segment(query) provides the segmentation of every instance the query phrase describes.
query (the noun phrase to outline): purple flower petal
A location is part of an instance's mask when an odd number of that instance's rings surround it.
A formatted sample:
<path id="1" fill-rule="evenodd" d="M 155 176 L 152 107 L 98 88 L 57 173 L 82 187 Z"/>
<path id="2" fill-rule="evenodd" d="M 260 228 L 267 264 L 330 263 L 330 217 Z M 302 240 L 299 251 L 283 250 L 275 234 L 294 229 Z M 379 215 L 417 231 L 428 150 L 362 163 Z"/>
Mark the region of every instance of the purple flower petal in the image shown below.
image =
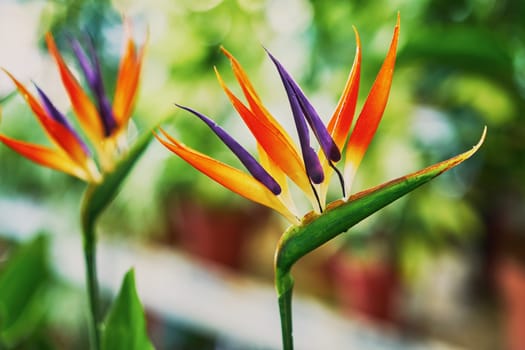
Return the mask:
<path id="1" fill-rule="evenodd" d="M 318 184 L 324 180 L 324 174 L 319 159 L 310 144 L 310 137 L 308 128 L 306 122 L 306 118 L 302 109 L 297 95 L 292 86 L 290 86 L 289 82 L 283 75 L 283 70 L 279 69 L 279 65 L 272 55 L 268 53 L 270 57 L 277 67 L 287 93 L 299 138 L 303 159 L 308 177 L 310 178 L 313 183 Z"/>
<path id="2" fill-rule="evenodd" d="M 46 94 L 34 83 L 33 83 L 37 91 L 44 108 L 47 113 L 51 118 L 65 127 L 74 135 L 78 142 L 81 146 L 85 153 L 85 154 L 90 155 L 89 149 L 83 141 L 78 134 L 73 128 L 66 118 L 54 105 Z"/>
<path id="3" fill-rule="evenodd" d="M 210 128 L 223 142 L 237 157 L 243 164 L 253 177 L 256 179 L 269 189 L 273 194 L 277 195 L 281 193 L 281 187 L 276 181 L 257 161 L 254 157 L 235 140 L 223 129 L 212 120 L 204 115 L 188 107 L 177 104 L 176 105 L 180 108 L 185 110 L 193 114 L 199 118 L 210 127 Z"/>
<path id="4" fill-rule="evenodd" d="M 277 67 L 289 98 L 291 94 L 295 95 L 301 109 L 303 115 L 306 119 L 325 155 L 330 160 L 336 162 L 341 159 L 341 153 L 315 109 L 311 104 L 299 86 L 276 58 L 267 50 L 266 50 L 269 56 Z"/>
<path id="5" fill-rule="evenodd" d="M 307 174 L 313 183 L 318 184 L 324 180 L 324 173 L 318 157 L 316 153 L 310 145 L 310 138 L 309 131 L 306 124 L 304 115 L 296 95 L 292 90 L 288 96 L 300 142 L 301 151 Z M 285 88 L 288 92 L 290 88 L 287 82 L 284 82 Z"/>
<path id="6" fill-rule="evenodd" d="M 114 116 L 112 107 L 106 95 L 102 95 L 97 97 L 97 99 L 99 110 L 103 124 L 105 133 L 105 136 L 110 136 L 117 126 L 116 120 Z"/>
<path id="7" fill-rule="evenodd" d="M 89 53 L 90 57 L 88 57 L 80 44 L 77 40 L 73 39 L 72 38 L 71 43 L 74 53 L 87 81 L 89 86 L 93 93 L 97 102 L 99 113 L 104 127 L 105 135 L 109 137 L 117 126 L 111 105 L 105 93 L 100 64 L 93 45 L 89 39 Z"/>
<path id="8" fill-rule="evenodd" d="M 91 60 L 88 57 L 80 44 L 77 39 L 71 39 L 71 45 L 74 53 L 87 81 L 90 88 L 95 92 L 97 85 L 99 85 L 98 81 L 99 79 L 96 71 L 92 64 Z"/>

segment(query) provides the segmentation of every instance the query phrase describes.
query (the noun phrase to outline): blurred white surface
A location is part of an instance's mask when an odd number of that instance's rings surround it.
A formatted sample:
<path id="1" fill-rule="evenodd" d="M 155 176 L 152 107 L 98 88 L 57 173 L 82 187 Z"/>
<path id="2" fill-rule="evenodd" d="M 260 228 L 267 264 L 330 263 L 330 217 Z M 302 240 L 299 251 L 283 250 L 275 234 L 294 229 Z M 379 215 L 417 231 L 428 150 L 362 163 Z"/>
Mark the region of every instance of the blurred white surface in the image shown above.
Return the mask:
<path id="1" fill-rule="evenodd" d="M 272 286 L 249 277 L 242 276 L 205 265 L 182 253 L 156 246 L 150 247 L 134 245 L 128 242 L 103 240 L 99 243 L 98 256 L 99 279 L 102 288 L 114 294 L 118 291 L 124 273 L 130 268 L 135 267 L 137 290 L 142 301 L 148 309 L 168 320 L 172 320 L 207 331 L 226 341 L 245 344 L 246 348 L 261 349 L 280 349 L 281 343 L 279 318 L 276 295 Z M 294 334 L 297 350 L 342 349 L 376 350 L 409 349 L 451 350 L 456 348 L 435 341 L 406 339 L 392 329 L 380 328 L 354 320 L 343 318 L 315 299 L 296 295 L 293 302 Z M 12 238 L 23 240 L 30 238 L 30 231 L 37 232 L 40 228 L 52 233 L 52 260 L 58 276 L 82 288 L 84 282 L 84 269 L 80 235 L 71 234 L 71 230 L 64 231 L 64 227 L 74 227 L 75 218 L 71 216 L 56 216 L 54 212 L 27 202 L 0 199 L 0 235 L 9 232 Z M 64 217 L 69 217 L 71 225 L 64 222 Z"/>

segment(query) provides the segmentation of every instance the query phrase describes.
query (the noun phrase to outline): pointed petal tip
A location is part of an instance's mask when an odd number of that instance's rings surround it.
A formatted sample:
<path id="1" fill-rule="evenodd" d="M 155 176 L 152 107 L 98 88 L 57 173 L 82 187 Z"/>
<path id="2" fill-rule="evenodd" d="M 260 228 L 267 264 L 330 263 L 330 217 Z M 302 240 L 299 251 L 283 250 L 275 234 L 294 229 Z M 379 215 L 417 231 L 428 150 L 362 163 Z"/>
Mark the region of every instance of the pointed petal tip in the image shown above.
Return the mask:
<path id="1" fill-rule="evenodd" d="M 396 22 L 394 29 L 394 35 L 396 36 L 396 40 L 399 34 L 400 28 L 400 13 L 398 10 Z"/>
<path id="2" fill-rule="evenodd" d="M 5 67 L 0 67 L 0 71 L 1 70 L 7 75 L 8 75 L 9 78 L 15 82 L 16 79 L 14 78 L 13 74 L 8 71 Z"/>
<path id="3" fill-rule="evenodd" d="M 201 114 L 195 110 L 191 108 L 178 103 L 174 102 L 174 105 L 180 109 L 187 111 L 199 117 L 201 116 Z"/>
<path id="4" fill-rule="evenodd" d="M 265 186 L 275 195 L 281 194 L 281 187 L 271 175 L 257 162 L 254 157 L 230 135 L 215 122 L 215 121 L 201 113 L 188 107 L 177 105 L 181 108 L 193 114 L 204 122 L 236 156 L 250 173 L 250 174 Z"/>
<path id="5" fill-rule="evenodd" d="M 236 61 L 236 60 L 232 53 L 225 48 L 225 47 L 221 45 L 220 47 L 220 51 L 232 62 Z"/>
<path id="6" fill-rule="evenodd" d="M 338 147 L 334 143 L 331 148 L 329 154 L 330 161 L 337 162 L 341 159 L 341 153 Z"/>
<path id="7" fill-rule="evenodd" d="M 269 49 L 264 46 L 262 46 L 263 49 L 270 58 L 271 60 L 275 62 L 276 60 L 276 59 L 269 50 Z"/>
<path id="8" fill-rule="evenodd" d="M 303 149 L 304 153 L 304 161 L 307 174 L 311 181 L 315 184 L 321 184 L 324 180 L 324 174 L 323 170 L 316 153 L 312 148 Z"/>
<path id="9" fill-rule="evenodd" d="M 222 53 L 229 58 L 230 57 L 232 56 L 230 52 L 229 52 L 222 44 L 219 48 Z"/>

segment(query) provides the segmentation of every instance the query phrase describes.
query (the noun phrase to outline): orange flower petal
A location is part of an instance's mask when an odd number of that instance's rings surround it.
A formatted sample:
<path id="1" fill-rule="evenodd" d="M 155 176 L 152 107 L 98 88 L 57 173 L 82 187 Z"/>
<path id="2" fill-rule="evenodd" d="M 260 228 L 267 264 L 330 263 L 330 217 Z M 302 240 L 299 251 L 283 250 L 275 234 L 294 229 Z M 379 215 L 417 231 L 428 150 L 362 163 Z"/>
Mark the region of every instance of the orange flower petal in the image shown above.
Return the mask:
<path id="1" fill-rule="evenodd" d="M 82 145 L 78 141 L 75 135 L 66 127 L 49 116 L 45 110 L 31 93 L 15 78 L 8 71 L 4 70 L 15 84 L 20 93 L 26 101 L 36 116 L 38 120 L 51 140 L 53 142 L 59 147 L 75 162 L 80 166 L 86 168 L 89 158 Z"/>
<path id="2" fill-rule="evenodd" d="M 361 45 L 359 36 L 357 30 L 354 28 L 356 39 L 356 49 L 354 61 L 342 95 L 327 128 L 338 147 L 342 150 L 352 124 L 355 111 L 358 94 L 360 78 L 361 60 Z"/>
<path id="3" fill-rule="evenodd" d="M 279 168 L 310 197 L 313 197 L 311 187 L 301 158 L 298 154 L 292 142 L 290 137 L 275 120 L 265 109 L 253 93 L 248 93 L 249 99 L 255 108 L 251 110 L 246 107 L 231 91 L 226 85 L 216 68 L 215 71 L 219 82 L 234 107 L 237 111 L 260 145 L 278 168 Z M 241 85 L 248 89 L 245 85 Z"/>
<path id="4" fill-rule="evenodd" d="M 296 207 L 290 192 L 286 175 L 273 161 L 268 155 L 264 149 L 257 143 L 257 147 L 259 155 L 259 162 L 277 182 L 281 188 L 281 192 L 280 197 L 290 211 L 295 214 L 297 213 Z"/>
<path id="5" fill-rule="evenodd" d="M 45 38 L 48 48 L 56 63 L 63 84 L 71 102 L 73 109 L 78 119 L 80 124 L 93 144 L 97 147 L 105 138 L 103 126 L 96 107 L 89 98 L 65 63 L 56 46 L 55 42 L 51 33 L 47 33 Z"/>
<path id="6" fill-rule="evenodd" d="M 113 103 L 113 111 L 117 122 L 120 128 L 126 125 L 130 117 L 133 108 L 137 93 L 137 89 L 139 81 L 146 44 L 143 45 L 137 53 L 135 45 L 130 33 L 128 33 L 128 37 L 124 54 L 121 60 L 116 86 Z"/>
<path id="7" fill-rule="evenodd" d="M 339 149 L 342 151 L 350 130 L 354 116 L 357 102 L 359 88 L 361 64 L 361 42 L 356 28 L 354 27 L 356 39 L 356 50 L 353 64 L 346 83 L 345 87 L 334 112 L 328 124 L 327 128 Z M 320 198 L 324 207 L 327 191 L 333 171 L 328 162 L 323 152 L 319 152 L 319 156 L 325 175 L 325 179 L 320 188 Z"/>
<path id="8" fill-rule="evenodd" d="M 223 47 L 221 47 L 221 50 L 230 61 L 233 70 L 236 78 L 244 91 L 249 91 L 255 99 L 260 100 L 253 86 L 250 81 L 248 76 L 236 58 L 227 50 Z"/>
<path id="9" fill-rule="evenodd" d="M 293 149 L 296 155 L 297 151 L 291 138 L 288 134 L 265 107 L 256 92 L 247 75 L 240 64 L 225 48 L 220 48 L 223 52 L 230 60 L 234 74 L 251 109 L 257 118 L 272 125 L 272 127 L 278 130 L 290 145 L 291 149 Z M 217 69 L 216 72 L 218 74 Z"/>
<path id="10" fill-rule="evenodd" d="M 155 135 L 158 140 L 166 147 L 201 172 L 228 189 L 248 199 L 271 208 L 280 213 L 292 222 L 298 222 L 295 217 L 274 194 L 258 181 L 251 176 L 241 171 L 198 152 L 184 145 L 170 136 L 161 129 L 162 134 L 169 140 L 163 140 L 160 136 Z"/>
<path id="11" fill-rule="evenodd" d="M 85 170 L 74 162 L 65 154 L 55 150 L 50 149 L 37 145 L 13 139 L 1 134 L 0 135 L 0 141 L 10 148 L 24 157 L 40 165 L 64 172 L 79 178 L 85 181 L 89 181 L 90 177 Z"/>
<path id="12" fill-rule="evenodd" d="M 356 171 L 376 131 L 386 106 L 391 85 L 396 57 L 396 51 L 398 40 L 400 24 L 399 14 L 397 20 L 392 40 L 388 53 L 372 87 L 347 144 L 346 157 L 344 176 L 348 195 L 350 186 Z"/>

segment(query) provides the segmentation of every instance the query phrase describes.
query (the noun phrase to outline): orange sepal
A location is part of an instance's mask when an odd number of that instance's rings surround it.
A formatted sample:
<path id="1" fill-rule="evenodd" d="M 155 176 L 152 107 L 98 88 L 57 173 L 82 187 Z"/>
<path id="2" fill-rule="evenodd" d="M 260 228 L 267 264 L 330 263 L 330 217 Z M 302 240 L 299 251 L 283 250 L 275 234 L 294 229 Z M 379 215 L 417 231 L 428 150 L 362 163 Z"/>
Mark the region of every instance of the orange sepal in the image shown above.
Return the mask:
<path id="1" fill-rule="evenodd" d="M 356 50 L 353 64 L 341 96 L 334 112 L 328 124 L 327 129 L 337 146 L 342 151 L 350 130 L 354 117 L 357 101 L 359 88 L 361 65 L 361 42 L 356 28 L 354 27 L 356 39 Z M 323 206 L 325 202 L 327 191 L 333 171 L 328 162 L 323 152 L 318 152 L 325 175 L 325 179 L 320 188 L 320 198 Z"/>
<path id="2" fill-rule="evenodd" d="M 192 149 L 186 146 L 170 136 L 166 132 L 161 129 L 161 133 L 169 140 L 162 139 L 159 135 L 155 134 L 156 139 L 171 151 L 183 159 L 192 166 L 218 183 L 230 190 L 248 199 L 274 209 L 292 222 L 296 222 L 297 220 L 278 198 L 262 184 L 251 176 L 237 169 L 216 160 Z"/>
<path id="3" fill-rule="evenodd" d="M 74 162 L 83 167 L 87 167 L 89 156 L 84 149 L 73 132 L 63 125 L 49 116 L 33 95 L 15 78 L 8 71 L 4 70 L 14 83 L 19 91 L 34 113 L 52 142 L 53 142 L 63 150 Z"/>
<path id="4" fill-rule="evenodd" d="M 280 195 L 281 200 L 285 203 L 286 207 L 293 213 L 297 213 L 296 207 L 290 192 L 286 175 L 275 163 L 268 155 L 264 149 L 263 149 L 259 143 L 257 146 L 259 157 L 259 162 L 265 169 L 277 182 L 280 186 L 282 191 Z"/>
<path id="5" fill-rule="evenodd" d="M 82 88 L 79 83 L 65 63 L 57 48 L 52 34 L 48 32 L 45 37 L 49 52 L 51 53 L 57 65 L 62 82 L 71 102 L 74 111 L 83 129 L 94 145 L 97 147 L 105 138 L 103 126 L 98 111 L 96 107 Z"/>
<path id="6" fill-rule="evenodd" d="M 216 68 L 215 71 L 219 82 L 232 104 L 239 114 L 256 139 L 258 143 L 272 160 L 276 166 L 280 169 L 309 196 L 313 196 L 309 181 L 302 161 L 295 148 L 289 136 L 275 120 L 258 108 L 252 111 L 239 100 L 226 85 Z M 253 93 L 248 95 L 254 97 Z"/>
<path id="7" fill-rule="evenodd" d="M 396 51 L 398 40 L 400 25 L 400 19 L 398 15 L 390 48 L 368 96 L 347 144 L 345 168 L 345 182 L 348 189 L 350 186 L 356 171 L 376 131 L 386 106 L 392 81 L 396 57 Z"/>
<path id="8" fill-rule="evenodd" d="M 339 149 L 342 150 L 352 124 L 357 102 L 360 78 L 361 62 L 361 44 L 358 32 L 354 26 L 354 30 L 356 38 L 356 49 L 354 61 L 342 95 L 333 114 L 333 115 L 328 124 L 327 128 Z"/>
<path id="9" fill-rule="evenodd" d="M 144 43 L 137 53 L 136 48 L 129 29 L 128 30 L 128 36 L 125 51 L 120 64 L 113 103 L 113 112 L 120 129 L 126 126 L 131 114 L 134 104 L 136 98 L 145 49 L 148 39 L 146 39 L 146 43 Z"/>
<path id="10" fill-rule="evenodd" d="M 37 145 L 21 141 L 16 140 L 0 134 L 0 141 L 10 148 L 24 157 L 36 163 L 77 177 L 88 182 L 90 177 L 85 170 L 70 159 L 67 155 L 56 150 L 54 150 Z"/>
<path id="11" fill-rule="evenodd" d="M 248 77 L 248 76 L 240 64 L 225 48 L 221 48 L 222 52 L 229 58 L 235 76 L 249 105 L 251 110 L 258 119 L 269 124 L 279 132 L 286 140 L 295 154 L 296 154 L 298 159 L 300 159 L 294 146 L 291 138 L 288 134 L 265 107 L 255 90 Z M 217 69 L 216 72 L 218 74 Z"/>
<path id="12" fill-rule="evenodd" d="M 223 47 L 221 47 L 221 50 L 225 56 L 229 59 L 235 76 L 240 85 L 243 90 L 246 96 L 246 91 L 250 91 L 251 95 L 253 95 L 255 99 L 260 100 L 253 86 L 250 81 L 248 76 L 236 58 L 227 50 Z"/>

